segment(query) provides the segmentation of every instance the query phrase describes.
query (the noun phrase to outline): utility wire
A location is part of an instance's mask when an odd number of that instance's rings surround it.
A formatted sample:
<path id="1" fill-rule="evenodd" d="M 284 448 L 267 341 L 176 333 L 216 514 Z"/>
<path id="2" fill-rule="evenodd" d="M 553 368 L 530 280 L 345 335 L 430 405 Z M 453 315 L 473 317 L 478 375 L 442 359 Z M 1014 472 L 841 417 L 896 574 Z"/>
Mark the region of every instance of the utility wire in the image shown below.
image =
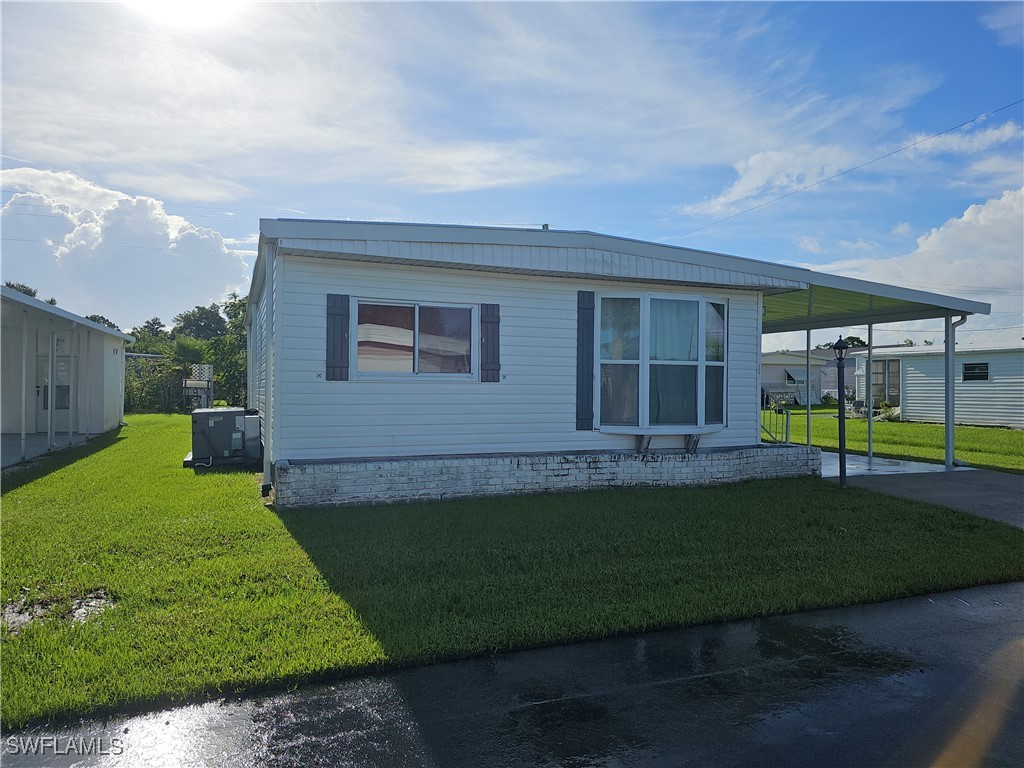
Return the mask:
<path id="1" fill-rule="evenodd" d="M 674 237 L 666 238 L 663 242 L 680 239 L 704 230 L 729 220 L 779 201 L 870 165 L 893 156 L 926 142 L 955 131 L 995 114 L 1023 103 L 1024 98 L 985 113 L 963 123 L 926 137 L 848 169 L 839 172 L 830 176 L 784 194 L 698 228 Z"/>

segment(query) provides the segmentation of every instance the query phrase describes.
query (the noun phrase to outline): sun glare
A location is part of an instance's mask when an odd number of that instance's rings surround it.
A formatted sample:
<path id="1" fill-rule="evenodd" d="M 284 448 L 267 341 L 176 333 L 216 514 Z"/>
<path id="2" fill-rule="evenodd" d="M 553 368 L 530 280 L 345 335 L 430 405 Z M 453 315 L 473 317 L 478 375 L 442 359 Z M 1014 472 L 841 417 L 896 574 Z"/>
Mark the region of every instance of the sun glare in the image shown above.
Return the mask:
<path id="1" fill-rule="evenodd" d="M 184 29 L 207 29 L 223 25 L 238 15 L 241 10 L 247 3 L 243 0 L 125 0 L 126 5 L 152 20 L 166 25 Z"/>

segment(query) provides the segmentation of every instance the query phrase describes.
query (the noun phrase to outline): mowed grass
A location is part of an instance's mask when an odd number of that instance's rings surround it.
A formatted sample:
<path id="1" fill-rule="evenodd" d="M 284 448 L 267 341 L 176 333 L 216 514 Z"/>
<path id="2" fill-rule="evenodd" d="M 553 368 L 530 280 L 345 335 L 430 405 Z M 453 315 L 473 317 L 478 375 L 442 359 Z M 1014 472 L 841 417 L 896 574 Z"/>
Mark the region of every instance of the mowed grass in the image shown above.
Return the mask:
<path id="1" fill-rule="evenodd" d="M 988 427 L 955 426 L 955 457 L 975 467 L 1020 473 L 1024 473 L 1024 430 Z M 874 454 L 880 457 L 943 462 L 945 457 L 944 438 L 944 424 L 875 421 L 873 429 Z M 827 450 L 838 450 L 838 420 L 834 407 L 831 412 L 811 411 L 811 444 Z M 867 418 L 847 418 L 846 423 L 846 446 L 851 452 L 867 454 Z M 806 444 L 806 413 L 802 408 L 791 411 L 791 442 Z"/>
<path id="2" fill-rule="evenodd" d="M 8 728 L 36 720 L 207 696 L 366 670 L 635 631 L 863 602 L 1024 577 L 1024 531 L 942 508 L 899 500 L 810 478 L 691 489 L 631 489 L 369 508 L 304 510 L 275 514 L 259 497 L 259 477 L 243 472 L 194 473 L 179 466 L 190 442 L 188 417 L 135 416 L 116 438 L 52 460 L 52 473 L 25 473 L 6 484 L 3 499 L 3 602 L 50 603 L 51 616 L 3 639 L 2 719 Z M 64 617 L 74 597 L 103 588 L 117 600 L 116 606 L 82 624 L 72 624 Z"/>

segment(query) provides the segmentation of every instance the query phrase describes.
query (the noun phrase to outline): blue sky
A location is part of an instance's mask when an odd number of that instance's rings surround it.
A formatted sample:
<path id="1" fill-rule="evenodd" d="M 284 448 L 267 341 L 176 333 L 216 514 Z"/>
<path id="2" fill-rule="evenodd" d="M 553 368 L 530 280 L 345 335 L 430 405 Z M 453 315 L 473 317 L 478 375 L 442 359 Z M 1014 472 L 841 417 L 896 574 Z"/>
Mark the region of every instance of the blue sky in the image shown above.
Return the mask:
<path id="1" fill-rule="evenodd" d="M 124 3 L 3 3 L 3 278 L 32 284 L 73 311 L 104 314 L 126 328 L 246 289 L 259 217 L 297 216 L 536 226 L 590 230 L 793 264 L 992 302 L 993 316 L 971 318 L 960 338 L 973 343 L 1012 343 L 1021 339 L 1024 248 L 1022 105 L 1024 94 L 1024 3 L 416 3 L 179 3 Z M 878 341 L 941 339 L 940 322 L 879 328 Z M 775 202 L 769 201 L 994 111 L 981 120 Z M 766 347 L 800 347 L 800 337 L 768 337 Z"/>

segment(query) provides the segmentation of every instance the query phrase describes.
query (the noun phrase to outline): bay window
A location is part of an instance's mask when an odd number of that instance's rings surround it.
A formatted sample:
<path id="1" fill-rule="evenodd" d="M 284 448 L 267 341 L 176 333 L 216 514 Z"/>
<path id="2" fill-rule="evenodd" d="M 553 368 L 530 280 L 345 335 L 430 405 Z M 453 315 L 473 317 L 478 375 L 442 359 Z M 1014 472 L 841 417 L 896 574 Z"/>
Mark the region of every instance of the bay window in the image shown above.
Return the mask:
<path id="1" fill-rule="evenodd" d="M 727 319 L 727 303 L 703 297 L 644 295 L 635 296 L 606 296 L 601 298 L 597 350 L 599 414 L 601 428 L 607 431 L 645 431 L 653 433 L 685 433 L 724 426 L 725 414 Z"/>

